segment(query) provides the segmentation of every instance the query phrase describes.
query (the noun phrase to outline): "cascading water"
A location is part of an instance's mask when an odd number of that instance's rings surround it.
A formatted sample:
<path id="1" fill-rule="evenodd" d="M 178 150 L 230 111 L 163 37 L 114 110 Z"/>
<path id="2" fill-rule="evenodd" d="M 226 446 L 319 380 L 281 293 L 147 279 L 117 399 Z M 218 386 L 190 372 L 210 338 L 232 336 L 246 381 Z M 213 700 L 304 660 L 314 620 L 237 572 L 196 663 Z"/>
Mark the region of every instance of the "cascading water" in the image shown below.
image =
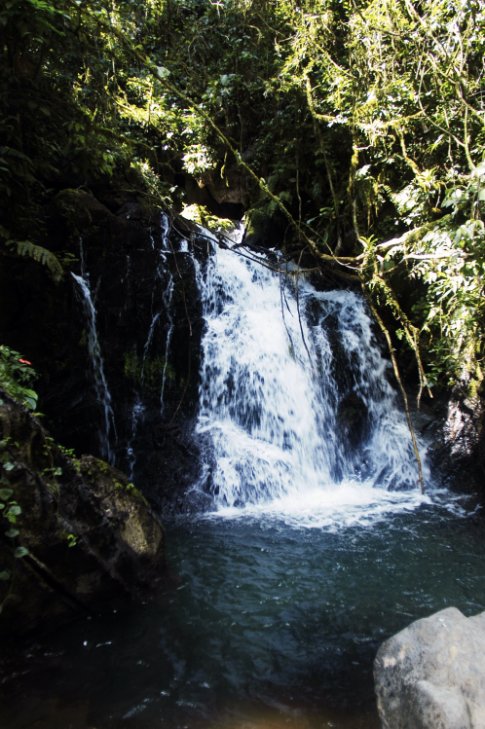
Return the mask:
<path id="1" fill-rule="evenodd" d="M 152 315 L 142 353 L 140 373 L 140 385 L 142 390 L 145 384 L 146 364 L 151 351 L 156 330 L 160 325 L 162 310 L 168 321 L 165 337 L 160 388 L 160 414 L 163 415 L 165 405 L 164 398 L 170 349 L 174 325 L 172 313 L 172 301 L 174 289 L 174 279 L 168 264 L 168 256 L 171 252 L 169 239 L 170 231 L 170 222 L 167 214 L 162 214 L 160 218 L 158 256 L 155 270 L 151 301 Z M 140 392 L 136 392 L 131 414 L 131 429 L 126 448 L 128 477 L 133 480 L 136 464 L 136 454 L 134 446 L 140 424 L 145 412 L 145 406 Z M 151 248 L 157 251 L 157 244 L 154 234 L 150 233 Z"/>
<path id="2" fill-rule="evenodd" d="M 170 277 L 166 287 L 163 293 L 163 302 L 167 315 L 168 323 L 165 341 L 165 345 L 163 357 L 162 377 L 160 391 L 160 414 L 163 415 L 165 408 L 165 391 L 171 344 L 174 327 L 174 323 L 171 310 L 174 288 L 174 283 L 173 278 L 170 274 Z"/>
<path id="3" fill-rule="evenodd" d="M 136 394 L 131 413 L 131 428 L 126 448 L 127 464 L 127 472 L 128 478 L 132 481 L 134 477 L 136 462 L 136 454 L 134 446 L 134 442 L 136 438 L 140 421 L 142 419 L 145 409 L 139 395 Z"/>
<path id="4" fill-rule="evenodd" d="M 305 300 L 310 307 L 313 301 L 319 304 L 312 329 L 313 337 L 316 342 L 329 321 L 333 320 L 337 331 L 340 359 L 339 366 L 345 368 L 346 382 L 343 386 L 335 382 L 330 384 L 337 392 L 337 408 L 349 398 L 353 407 L 365 412 L 362 427 L 361 441 L 358 448 L 346 447 L 342 444 L 344 451 L 342 474 L 344 478 L 355 478 L 372 481 L 375 485 L 391 489 L 410 490 L 418 485 L 418 471 L 408 426 L 388 377 L 390 366 L 388 361 L 383 357 L 373 334 L 371 322 L 364 301 L 360 295 L 347 291 L 317 292 L 307 285 Z M 430 476 L 425 462 L 425 476 Z"/>
<path id="5" fill-rule="evenodd" d="M 285 510 L 328 507 L 347 500 L 361 505 L 379 497 L 379 502 L 404 502 L 396 490 L 403 490 L 406 500 L 417 498 L 417 470 L 407 425 L 387 378 L 388 364 L 379 351 L 363 298 L 350 291 L 319 292 L 291 271 L 287 277 L 269 269 L 267 259 L 257 263 L 238 256 L 236 250 L 215 250 L 199 278 L 206 330 L 203 339 L 199 414 L 197 428 L 213 457 L 207 459 L 203 480 L 220 511 L 227 507 L 263 508 L 266 512 L 277 504 Z"/>
<path id="6" fill-rule="evenodd" d="M 86 275 L 78 275 L 71 273 L 78 288 L 85 313 L 88 339 L 87 343 L 93 374 L 96 396 L 103 413 L 103 426 L 100 432 L 100 439 L 101 455 L 112 464 L 115 458 L 112 446 L 112 440 L 116 438 L 116 431 L 111 396 L 104 370 L 104 363 L 98 337 L 96 311 L 92 297 L 88 279 Z M 84 269 L 84 261 L 82 256 L 83 265 Z"/>
<path id="7" fill-rule="evenodd" d="M 163 414 L 165 406 L 164 398 L 171 343 L 173 334 L 174 324 L 172 313 L 172 302 L 174 290 L 174 278 L 168 265 L 168 255 L 172 252 L 170 248 L 170 222 L 167 214 L 162 214 L 160 220 L 160 244 L 158 262 L 155 273 L 155 284 L 152 299 L 153 308 L 153 297 L 159 288 L 161 293 L 161 301 L 167 320 L 161 377 L 160 394 L 160 413 Z M 151 346 L 155 329 L 159 321 L 161 311 L 154 311 L 143 352 L 142 371 L 142 385 L 143 379 L 145 362 Z M 155 241 L 152 235 L 152 245 L 155 249 Z"/>

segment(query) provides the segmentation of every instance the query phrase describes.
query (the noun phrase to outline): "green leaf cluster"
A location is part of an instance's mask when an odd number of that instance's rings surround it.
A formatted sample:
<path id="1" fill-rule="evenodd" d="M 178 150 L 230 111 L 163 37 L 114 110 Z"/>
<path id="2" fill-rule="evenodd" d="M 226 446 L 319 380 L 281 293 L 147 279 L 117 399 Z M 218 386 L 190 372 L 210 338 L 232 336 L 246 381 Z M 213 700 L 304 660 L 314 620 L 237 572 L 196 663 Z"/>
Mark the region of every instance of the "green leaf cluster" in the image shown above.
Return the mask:
<path id="1" fill-rule="evenodd" d="M 21 354 L 4 345 L 0 345 L 0 388 L 10 396 L 32 411 L 36 409 L 38 396 L 31 386 L 36 378 L 36 374 L 30 362 L 24 359 Z"/>
<path id="2" fill-rule="evenodd" d="M 297 256 L 308 251 L 340 277 L 359 279 L 381 312 L 385 309 L 416 351 L 421 347 L 431 380 L 454 382 L 468 372 L 481 377 L 483 342 L 484 107 L 485 6 L 478 0 L 292 0 L 123 0 L 83 2 L 76 0 L 7 0 L 0 10 L 0 25 L 4 39 L 0 54 L 5 71 L 0 80 L 0 194 L 10 201 L 0 220 L 5 251 L 41 262 L 57 280 L 62 274 L 61 257 L 49 237 L 48 204 L 63 187 L 99 189 L 109 186 L 124 194 L 135 190 L 156 205 L 186 204 L 185 180 L 190 177 L 201 187 L 213 184 L 230 189 L 236 179 L 256 230 L 271 220 L 287 250 Z"/>
<path id="3" fill-rule="evenodd" d="M 16 465 L 12 462 L 9 450 L 10 440 L 7 438 L 0 441 L 0 522 L 3 534 L 7 538 L 7 542 L 12 545 L 12 553 L 15 559 L 19 559 L 27 555 L 28 551 L 25 547 L 17 543 L 17 538 L 20 533 L 17 527 L 18 521 L 21 517 L 22 513 L 22 508 L 15 498 L 15 490 L 11 482 L 7 477 L 12 471 L 15 471 Z M 11 576 L 10 570 L 0 566 L 0 581 L 8 581 Z"/>

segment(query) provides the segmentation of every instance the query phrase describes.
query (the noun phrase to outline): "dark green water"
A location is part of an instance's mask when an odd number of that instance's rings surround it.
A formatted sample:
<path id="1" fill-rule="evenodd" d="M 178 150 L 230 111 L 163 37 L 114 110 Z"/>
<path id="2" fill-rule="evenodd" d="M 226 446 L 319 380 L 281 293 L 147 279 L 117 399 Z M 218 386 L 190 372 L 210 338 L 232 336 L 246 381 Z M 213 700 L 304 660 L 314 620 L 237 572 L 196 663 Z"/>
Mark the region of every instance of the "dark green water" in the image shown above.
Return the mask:
<path id="1" fill-rule="evenodd" d="M 178 520 L 168 526 L 169 560 L 173 583 L 156 603 L 106 616 L 102 619 L 81 620 L 48 637 L 19 657 L 16 676 L 4 676 L 0 705 L 1 729 L 79 729 L 221 727 L 232 729 L 295 727 L 334 727 L 338 729 L 370 729 L 376 726 L 371 673 L 376 648 L 385 638 L 416 619 L 453 604 L 469 615 L 485 609 L 485 527 L 477 517 L 454 514 L 439 505 L 423 504 L 409 513 L 396 513 L 372 524 L 322 529 L 290 527 L 277 519 L 214 519 Z"/>

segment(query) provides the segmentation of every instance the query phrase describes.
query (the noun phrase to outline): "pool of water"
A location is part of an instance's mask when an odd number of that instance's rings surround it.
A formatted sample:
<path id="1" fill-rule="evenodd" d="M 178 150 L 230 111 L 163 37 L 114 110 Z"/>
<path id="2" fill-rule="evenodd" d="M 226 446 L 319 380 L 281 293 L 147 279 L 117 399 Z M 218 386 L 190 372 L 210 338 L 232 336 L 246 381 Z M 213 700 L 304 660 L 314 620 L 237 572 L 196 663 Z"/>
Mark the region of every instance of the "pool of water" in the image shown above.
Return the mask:
<path id="1" fill-rule="evenodd" d="M 167 526 L 170 585 L 155 602 L 136 608 L 125 608 L 101 618 L 82 619 L 43 638 L 18 655 L 15 665 L 3 679 L 0 698 L 0 726 L 4 729 L 44 729 L 185 728 L 258 729 L 334 727 L 338 729 L 373 729 L 377 726 L 372 687 L 372 663 L 379 643 L 415 619 L 453 604 L 469 615 L 485 609 L 485 543 L 482 520 L 461 508 L 423 501 L 412 510 L 399 511 L 373 521 L 310 528 L 307 520 L 300 526 L 277 515 L 179 517 Z"/>

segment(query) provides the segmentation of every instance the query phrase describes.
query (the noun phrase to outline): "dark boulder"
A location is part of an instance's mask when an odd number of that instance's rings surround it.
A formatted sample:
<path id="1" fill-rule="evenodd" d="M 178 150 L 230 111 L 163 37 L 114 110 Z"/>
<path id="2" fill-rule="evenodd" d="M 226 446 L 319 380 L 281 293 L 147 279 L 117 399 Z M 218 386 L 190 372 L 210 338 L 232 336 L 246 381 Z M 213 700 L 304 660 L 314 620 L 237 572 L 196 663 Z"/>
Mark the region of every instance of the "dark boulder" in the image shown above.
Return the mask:
<path id="1" fill-rule="evenodd" d="M 0 527 L 1 558 L 0 605 L 0 636 L 12 638 L 40 625 L 49 625 L 80 611 L 98 610 L 110 605 L 115 598 L 128 597 L 141 598 L 152 594 L 164 576 L 164 540 L 162 527 L 144 498 L 124 475 L 104 462 L 91 456 L 76 457 L 58 444 L 29 412 L 0 392 L 0 461 L 2 512 Z"/>

